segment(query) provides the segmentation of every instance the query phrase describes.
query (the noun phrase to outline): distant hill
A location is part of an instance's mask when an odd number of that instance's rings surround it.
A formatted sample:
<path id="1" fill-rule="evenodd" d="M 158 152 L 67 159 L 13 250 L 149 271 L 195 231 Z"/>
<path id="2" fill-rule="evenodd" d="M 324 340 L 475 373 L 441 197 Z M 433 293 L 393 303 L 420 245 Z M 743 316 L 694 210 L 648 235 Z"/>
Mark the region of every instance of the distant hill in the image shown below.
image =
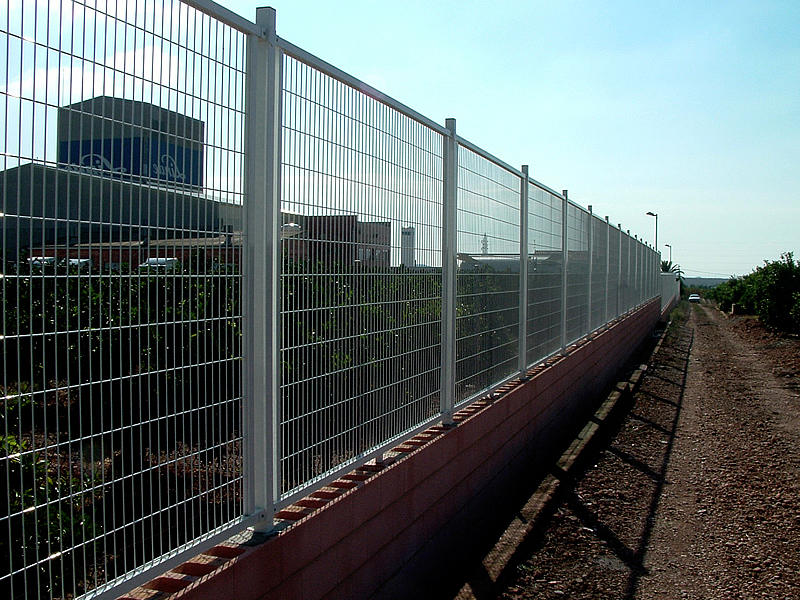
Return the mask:
<path id="1" fill-rule="evenodd" d="M 729 278 L 713 278 L 691 277 L 684 277 L 684 285 L 687 287 L 714 287 L 729 280 Z"/>

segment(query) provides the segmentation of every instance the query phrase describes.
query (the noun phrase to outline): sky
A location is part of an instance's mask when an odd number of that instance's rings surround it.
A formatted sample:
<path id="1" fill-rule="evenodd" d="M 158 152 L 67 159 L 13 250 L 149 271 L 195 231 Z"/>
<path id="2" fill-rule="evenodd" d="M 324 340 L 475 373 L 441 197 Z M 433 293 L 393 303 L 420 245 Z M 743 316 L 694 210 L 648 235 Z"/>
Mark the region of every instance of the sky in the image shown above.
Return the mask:
<path id="1" fill-rule="evenodd" d="M 800 257 L 800 3 L 793 0 L 642 2 L 638 1 L 530 0 L 403 0 L 270 0 L 276 10 L 278 35 L 439 123 L 455 117 L 459 135 L 515 167 L 529 164 L 531 177 L 556 191 L 567 190 L 573 201 L 655 245 L 655 219 L 645 213 L 658 213 L 658 245 L 663 257 L 679 264 L 687 277 L 742 276 L 789 251 Z M 265 2 L 222 0 L 222 5 L 253 21 L 256 8 Z"/>

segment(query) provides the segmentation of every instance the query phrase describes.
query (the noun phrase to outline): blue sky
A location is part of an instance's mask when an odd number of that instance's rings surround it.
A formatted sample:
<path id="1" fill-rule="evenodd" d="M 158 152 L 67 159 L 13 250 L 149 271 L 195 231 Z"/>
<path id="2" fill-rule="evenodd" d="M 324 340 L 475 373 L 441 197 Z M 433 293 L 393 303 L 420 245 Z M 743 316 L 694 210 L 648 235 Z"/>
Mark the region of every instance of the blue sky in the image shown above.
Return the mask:
<path id="1" fill-rule="evenodd" d="M 449 116 L 457 119 L 459 135 L 515 166 L 529 164 L 532 177 L 556 190 L 568 189 L 573 200 L 654 244 L 654 219 L 645 212 L 659 213 L 659 246 L 665 259 L 672 245 L 673 259 L 690 276 L 740 276 L 788 251 L 800 254 L 800 2 L 763 0 L 759 2 L 693 2 L 485 1 L 273 0 L 279 35 L 442 124 Z M 252 21 L 259 2 L 227 0 L 222 4 Z"/>

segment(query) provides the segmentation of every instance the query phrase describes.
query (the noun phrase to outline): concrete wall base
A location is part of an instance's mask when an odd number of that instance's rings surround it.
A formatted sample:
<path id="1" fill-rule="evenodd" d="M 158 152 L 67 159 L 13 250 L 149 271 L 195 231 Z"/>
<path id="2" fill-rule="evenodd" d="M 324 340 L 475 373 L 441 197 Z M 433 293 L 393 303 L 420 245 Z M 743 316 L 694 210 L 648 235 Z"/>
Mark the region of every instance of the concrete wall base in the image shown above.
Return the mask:
<path id="1" fill-rule="evenodd" d="M 453 579 L 453 565 L 465 565 L 483 537 L 501 527 L 504 511 L 500 508 L 536 488 L 541 467 L 556 458 L 592 414 L 602 394 L 651 333 L 661 317 L 660 299 L 644 304 L 544 366 L 533 369 L 528 380 L 509 385 L 499 397 L 488 399 L 457 415 L 457 427 L 417 437 L 422 445 L 374 475 L 350 478 L 356 485 L 300 520 L 261 546 L 236 548 L 237 556 L 184 588 L 175 597 L 187 598 L 255 600 L 261 598 L 418 598 L 440 595 Z"/>

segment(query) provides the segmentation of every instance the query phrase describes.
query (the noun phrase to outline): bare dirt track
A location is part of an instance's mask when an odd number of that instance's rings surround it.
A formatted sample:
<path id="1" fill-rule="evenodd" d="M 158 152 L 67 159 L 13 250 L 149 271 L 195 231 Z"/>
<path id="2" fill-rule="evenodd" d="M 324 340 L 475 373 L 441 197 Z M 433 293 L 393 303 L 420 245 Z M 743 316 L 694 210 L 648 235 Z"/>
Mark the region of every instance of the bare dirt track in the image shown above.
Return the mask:
<path id="1" fill-rule="evenodd" d="M 800 599 L 800 342 L 797 338 L 772 334 L 751 318 L 729 317 L 706 305 L 693 305 L 675 321 L 650 361 L 637 391 L 612 430 L 583 458 L 578 471 L 563 478 L 558 490 L 492 585 L 464 587 L 458 598 L 518 598 L 735 599 Z"/>

